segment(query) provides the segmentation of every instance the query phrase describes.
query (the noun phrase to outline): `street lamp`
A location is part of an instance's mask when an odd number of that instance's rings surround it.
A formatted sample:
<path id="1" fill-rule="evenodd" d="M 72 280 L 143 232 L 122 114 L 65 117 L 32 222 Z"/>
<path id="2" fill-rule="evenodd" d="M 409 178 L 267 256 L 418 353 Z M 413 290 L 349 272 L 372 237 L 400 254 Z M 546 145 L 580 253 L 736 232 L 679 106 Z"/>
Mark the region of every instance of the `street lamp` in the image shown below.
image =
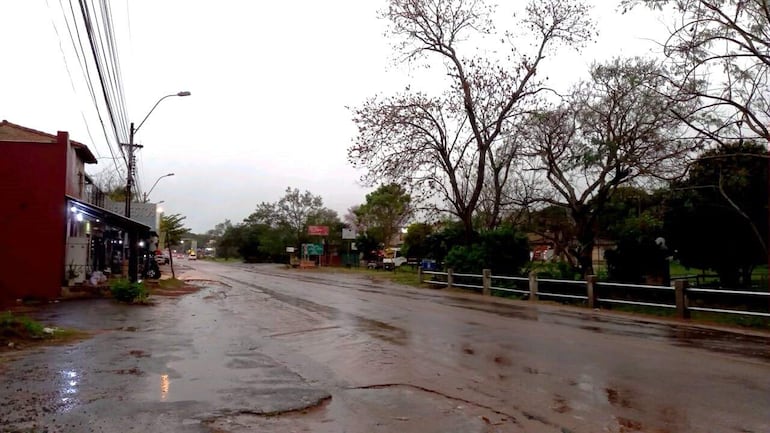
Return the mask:
<path id="1" fill-rule="evenodd" d="M 160 180 L 166 177 L 174 176 L 176 174 L 174 173 L 169 173 L 167 174 L 159 177 L 155 182 L 148 192 L 144 193 L 144 203 L 147 203 L 149 194 L 152 192 Z"/>
<path id="2" fill-rule="evenodd" d="M 130 125 L 130 131 L 128 149 L 128 168 L 126 190 L 125 217 L 131 218 L 131 211 L 132 191 L 134 172 L 134 159 L 133 154 L 134 148 L 141 148 L 142 146 L 134 144 L 134 136 L 139 130 L 158 105 L 167 98 L 177 96 L 182 97 L 191 95 L 190 91 L 181 91 L 174 94 L 170 94 L 162 97 L 157 101 L 137 127 L 135 129 L 133 121 Z"/>
<path id="3" fill-rule="evenodd" d="M 155 109 L 162 101 L 170 97 L 178 96 L 181 97 L 192 95 L 189 91 L 182 91 L 161 97 L 153 106 L 136 129 L 131 121 L 128 148 L 127 163 L 128 167 L 127 174 L 126 190 L 125 209 L 125 217 L 130 218 L 131 214 L 132 190 L 135 166 L 134 157 L 134 149 L 143 147 L 142 146 L 133 144 L 135 135 Z M 129 231 L 129 279 L 133 282 L 137 281 L 138 260 L 136 248 L 137 244 L 137 235 L 136 231 Z"/>

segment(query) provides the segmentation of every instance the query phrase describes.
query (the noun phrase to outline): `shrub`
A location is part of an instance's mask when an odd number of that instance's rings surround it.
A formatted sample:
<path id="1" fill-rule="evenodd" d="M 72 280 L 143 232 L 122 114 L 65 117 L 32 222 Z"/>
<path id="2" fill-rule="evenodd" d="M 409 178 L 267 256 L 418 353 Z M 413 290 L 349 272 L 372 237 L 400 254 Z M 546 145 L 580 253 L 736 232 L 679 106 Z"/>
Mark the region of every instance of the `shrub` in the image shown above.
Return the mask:
<path id="1" fill-rule="evenodd" d="M 531 271 L 536 272 L 539 277 L 544 278 L 575 280 L 580 280 L 580 274 L 568 263 L 564 261 L 558 261 L 556 262 L 534 262 Z"/>
<path id="2" fill-rule="evenodd" d="M 462 273 L 480 273 L 483 268 L 490 268 L 494 274 L 507 275 L 517 274 L 529 261 L 529 251 L 526 237 L 511 227 L 504 226 L 493 230 L 482 232 L 476 236 L 476 240 L 471 246 L 457 245 L 453 246 L 446 255 L 445 260 L 446 267 Z"/>
<path id="3" fill-rule="evenodd" d="M 6 312 L 4 313 L 0 313 L 0 342 L 4 338 L 41 338 L 45 336 L 44 327 L 42 324 L 28 317 L 14 315 L 10 312 Z"/>
<path id="4" fill-rule="evenodd" d="M 485 253 L 480 245 L 473 245 L 471 246 L 455 246 L 451 248 L 445 258 L 445 263 L 447 268 L 452 268 L 455 272 L 466 273 L 480 273 L 485 266 Z"/>
<path id="5" fill-rule="evenodd" d="M 133 303 L 142 303 L 146 302 L 149 295 L 148 289 L 146 287 L 143 283 L 133 283 L 126 279 L 115 280 L 110 286 L 110 290 L 113 298 L 120 302 Z"/>

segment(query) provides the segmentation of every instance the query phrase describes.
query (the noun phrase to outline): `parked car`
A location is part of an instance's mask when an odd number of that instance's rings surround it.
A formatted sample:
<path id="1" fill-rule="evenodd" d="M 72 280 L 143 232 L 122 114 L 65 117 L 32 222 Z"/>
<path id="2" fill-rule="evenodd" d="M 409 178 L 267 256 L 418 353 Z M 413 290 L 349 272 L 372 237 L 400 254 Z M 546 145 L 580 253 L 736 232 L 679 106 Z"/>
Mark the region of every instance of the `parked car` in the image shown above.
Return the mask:
<path id="1" fill-rule="evenodd" d="M 190 254 L 188 256 L 188 260 L 197 260 L 197 256 L 196 252 L 190 252 Z"/>
<path id="2" fill-rule="evenodd" d="M 159 254 L 155 254 L 155 260 L 158 265 L 164 265 L 169 264 L 170 260 L 170 259 L 167 253 L 163 253 Z"/>

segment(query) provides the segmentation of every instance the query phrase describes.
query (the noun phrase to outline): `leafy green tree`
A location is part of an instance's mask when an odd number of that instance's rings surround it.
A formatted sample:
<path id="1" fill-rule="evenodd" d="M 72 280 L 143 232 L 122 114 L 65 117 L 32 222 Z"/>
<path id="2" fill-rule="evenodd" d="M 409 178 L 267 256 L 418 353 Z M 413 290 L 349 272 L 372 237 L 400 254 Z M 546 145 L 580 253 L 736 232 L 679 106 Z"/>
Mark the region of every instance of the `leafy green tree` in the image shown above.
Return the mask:
<path id="1" fill-rule="evenodd" d="M 242 237 L 243 228 L 241 224 L 228 226 L 220 238 L 217 247 L 217 255 L 225 259 L 234 257 L 238 257 L 238 250 Z"/>
<path id="2" fill-rule="evenodd" d="M 464 225 L 456 221 L 445 221 L 442 228 L 427 236 L 426 240 L 427 252 L 427 257 L 435 260 L 439 263 L 442 263 L 451 249 L 455 246 L 466 245 L 466 235 Z M 471 244 L 476 241 L 477 233 L 473 232 L 471 235 L 472 237 Z"/>
<path id="3" fill-rule="evenodd" d="M 376 237 L 372 236 L 368 233 L 360 233 L 357 237 L 355 241 L 356 249 L 363 254 L 363 260 L 375 260 L 378 256 L 378 252 L 382 249 L 382 244 L 380 240 Z"/>
<path id="4" fill-rule="evenodd" d="M 368 229 L 379 229 L 382 241 L 386 249 L 391 246 L 395 235 L 399 232 L 412 213 L 411 198 L 402 187 L 396 184 L 381 185 L 376 191 L 366 195 L 366 202 L 357 208 L 356 214 Z"/>
<path id="5" fill-rule="evenodd" d="M 615 191 L 620 186 L 641 182 L 674 178 L 681 175 L 687 157 L 697 143 L 688 140 L 683 131 L 681 118 L 674 113 L 690 110 L 697 101 L 680 98 L 679 91 L 666 77 L 666 70 L 655 61 L 641 58 L 622 59 L 618 58 L 606 63 L 591 65 L 591 79 L 578 84 L 558 108 L 532 116 L 526 151 L 532 158 L 532 164 L 551 188 L 550 193 L 543 197 L 544 202 L 565 208 L 574 226 L 574 242 L 566 252 L 577 262 L 582 275 L 593 274 L 593 250 L 597 236 L 597 222 Z"/>
<path id="6" fill-rule="evenodd" d="M 287 187 L 285 194 L 275 205 L 276 216 L 279 223 L 291 229 L 295 236 L 293 241 L 297 247 L 306 237 L 308 222 L 309 218 L 318 212 L 323 208 L 323 201 L 321 197 L 312 195 L 308 190 L 301 194 L 299 189 Z"/>
<path id="7" fill-rule="evenodd" d="M 232 227 L 232 223 L 228 218 L 224 222 L 216 224 L 214 228 L 206 232 L 206 235 L 212 238 L 217 239 L 221 238 L 225 232 L 228 228 Z"/>
<path id="8" fill-rule="evenodd" d="M 233 230 L 223 241 L 231 248 L 236 248 L 241 256 L 248 261 L 285 261 L 285 250 L 287 246 L 299 247 L 301 243 L 317 241 L 307 234 L 307 225 L 322 225 L 330 227 L 330 235 L 323 240 L 331 244 L 340 244 L 342 225 L 336 212 L 323 206 L 322 197 L 313 195 L 308 191 L 302 193 L 297 189 L 287 188 L 285 196 L 275 203 L 261 202 L 255 211 L 246 218 L 237 230 Z"/>
<path id="9" fill-rule="evenodd" d="M 404 256 L 416 258 L 423 258 L 428 257 L 429 247 L 427 242 L 429 237 L 433 232 L 433 228 L 430 224 L 424 223 L 414 223 L 408 226 L 406 234 L 404 238 L 404 243 L 402 247 L 402 252 Z"/>
<path id="10" fill-rule="evenodd" d="M 640 188 L 628 186 L 618 188 L 608 202 L 602 215 L 598 220 L 600 237 L 616 242 L 615 248 L 605 252 L 608 270 L 608 279 L 612 281 L 635 283 L 656 283 L 664 285 L 669 284 L 669 258 L 673 253 L 667 246 L 663 225 L 663 194 L 659 193 L 651 194 Z"/>
<path id="11" fill-rule="evenodd" d="M 171 249 L 174 246 L 180 245 L 183 237 L 187 236 L 190 232 L 189 228 L 185 228 L 183 222 L 187 218 L 178 213 L 176 214 L 162 215 L 161 217 L 159 230 L 164 234 L 169 256 L 172 278 L 175 278 L 175 272 L 173 264 L 173 255 Z"/>
<path id="12" fill-rule="evenodd" d="M 727 145 L 703 153 L 692 167 L 686 180 L 674 184 L 666 219 L 666 230 L 679 259 L 684 266 L 714 270 L 719 274 L 722 285 L 729 287 L 746 286 L 750 284 L 752 272 L 755 266 L 767 262 L 768 211 L 768 154 L 763 147 L 753 143 L 745 142 Z"/>
<path id="13" fill-rule="evenodd" d="M 479 273 L 484 268 L 491 269 L 494 274 L 501 275 L 516 275 L 529 261 L 529 246 L 526 236 L 509 226 L 503 226 L 496 229 L 485 231 L 479 234 L 476 242 L 469 246 L 465 245 L 455 245 L 449 251 L 446 257 L 446 267 L 461 272 Z"/>

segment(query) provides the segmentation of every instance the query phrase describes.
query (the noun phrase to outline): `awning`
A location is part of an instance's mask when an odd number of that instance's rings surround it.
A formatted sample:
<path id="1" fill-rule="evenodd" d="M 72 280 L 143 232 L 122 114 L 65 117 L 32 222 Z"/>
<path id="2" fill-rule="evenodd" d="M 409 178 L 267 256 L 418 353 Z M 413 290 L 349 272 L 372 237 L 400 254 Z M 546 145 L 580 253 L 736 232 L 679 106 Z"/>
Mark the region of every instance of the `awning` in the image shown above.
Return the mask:
<path id="1" fill-rule="evenodd" d="M 129 231 L 144 232 L 150 232 L 151 227 L 141 222 L 110 211 L 108 210 L 83 201 L 74 197 L 65 194 L 66 199 L 70 201 L 77 209 L 84 213 L 103 220 L 107 224 Z"/>

